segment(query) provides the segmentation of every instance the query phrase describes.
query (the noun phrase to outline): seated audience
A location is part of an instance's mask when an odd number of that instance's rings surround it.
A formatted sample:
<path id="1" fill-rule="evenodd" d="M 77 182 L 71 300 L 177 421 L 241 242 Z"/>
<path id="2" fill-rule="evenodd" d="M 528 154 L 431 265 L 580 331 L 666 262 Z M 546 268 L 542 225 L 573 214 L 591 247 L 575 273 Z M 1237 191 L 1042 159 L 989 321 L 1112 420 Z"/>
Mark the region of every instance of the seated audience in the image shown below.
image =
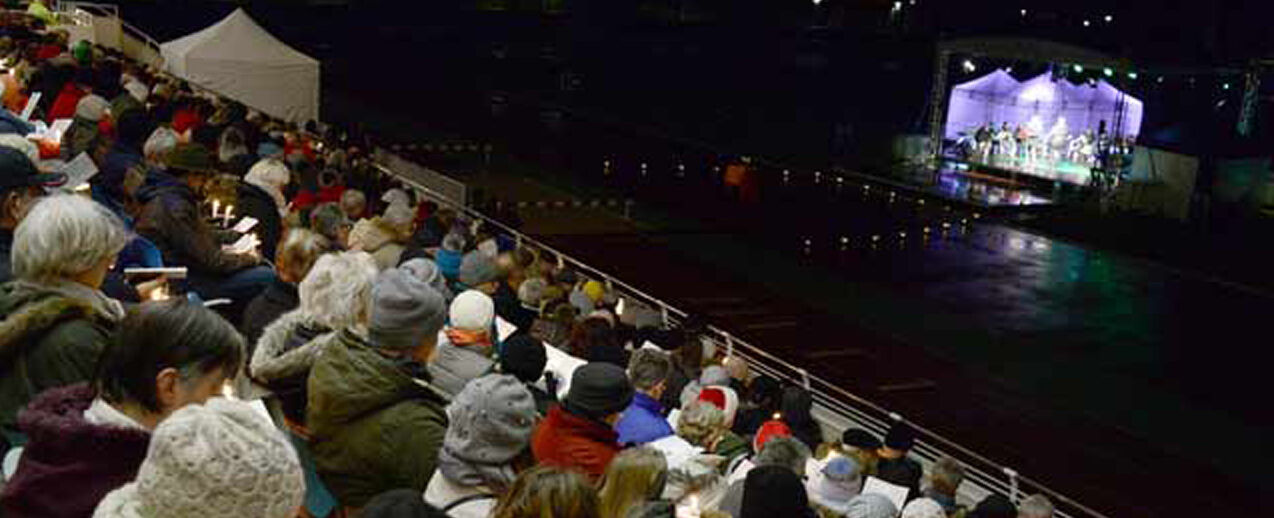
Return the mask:
<path id="1" fill-rule="evenodd" d="M 494 260 L 480 250 L 474 250 L 464 255 L 458 269 L 458 280 L 460 285 L 466 289 L 475 290 L 491 296 L 496 294 L 501 283 L 501 274 Z"/>
<path id="2" fill-rule="evenodd" d="M 811 450 L 815 450 L 822 442 L 822 432 L 818 422 L 812 417 L 812 409 L 813 403 L 811 394 L 802 387 L 793 385 L 784 389 L 780 406 L 780 412 L 783 419 L 792 430 L 794 436 L 806 444 Z"/>
<path id="3" fill-rule="evenodd" d="M 590 316 L 575 325 L 569 340 L 565 345 L 565 351 L 574 356 L 592 362 L 606 362 L 624 368 L 628 362 L 628 354 L 624 349 L 610 323 L 604 318 Z"/>
<path id="4" fill-rule="evenodd" d="M 321 353 L 340 341 L 339 332 L 345 328 L 365 326 L 370 314 L 373 284 L 377 276 L 376 267 L 370 256 L 363 252 L 344 252 L 320 256 L 298 287 L 300 308 L 281 316 L 265 328 L 256 346 L 247 370 L 250 377 L 268 388 L 279 398 L 284 415 L 294 427 L 304 427 L 306 407 L 308 400 L 308 379 L 312 366 Z"/>
<path id="5" fill-rule="evenodd" d="M 764 375 L 756 377 L 749 386 L 748 393 L 741 403 L 741 407 L 732 430 L 743 437 L 755 434 L 759 427 L 779 410 L 782 394 L 781 385 L 773 378 Z"/>
<path id="6" fill-rule="evenodd" d="M 758 453 L 751 461 L 754 466 L 751 471 L 768 466 L 780 467 L 799 477 L 804 475 L 806 463 L 810 456 L 808 448 L 800 441 L 789 436 L 775 436 L 763 441 Z M 747 494 L 745 480 L 738 480 L 730 485 L 721 503 L 720 509 L 727 512 L 736 517 L 741 516 Z M 804 490 L 802 485 L 802 495 Z"/>
<path id="7" fill-rule="evenodd" d="M 942 506 L 937 502 L 928 498 L 920 498 L 911 501 L 905 505 L 901 513 L 901 518 L 948 518 L 949 515 L 944 511 Z"/>
<path id="8" fill-rule="evenodd" d="M 46 194 L 46 189 L 64 184 L 67 180 L 66 175 L 43 173 L 38 170 L 31 158 L 18 149 L 5 145 L 0 145 L 0 283 L 7 282 L 12 279 L 11 257 L 15 230 L 36 202 Z"/>
<path id="9" fill-rule="evenodd" d="M 752 452 L 747 441 L 732 432 L 726 424 L 725 412 L 714 403 L 704 400 L 691 403 L 680 412 L 677 423 L 677 434 L 692 445 L 703 449 L 704 453 L 720 456 L 723 460 L 717 471 L 720 472 Z"/>
<path id="10" fill-rule="evenodd" d="M 478 291 L 470 290 L 459 294 L 450 305 L 450 322 L 445 331 L 446 340 L 439 344 L 436 355 L 429 363 L 429 370 L 436 386 L 448 394 L 458 394 L 467 382 L 490 372 L 494 369 L 495 363 L 491 358 L 493 353 L 492 329 L 494 316 L 494 307 L 490 297 Z"/>
<path id="11" fill-rule="evenodd" d="M 407 240 L 410 236 L 410 228 L 414 214 L 409 207 L 399 204 L 388 207 L 382 216 L 359 220 L 350 232 L 349 241 L 350 249 L 366 251 L 374 257 L 378 266 L 382 271 L 393 267 L 398 264 Z"/>
<path id="12" fill-rule="evenodd" d="M 445 317 L 445 306 L 439 293 L 402 270 L 391 269 L 380 274 L 373 289 L 370 321 L 365 332 L 351 326 L 337 332 L 338 339 L 316 359 L 308 381 L 309 403 L 307 414 L 317 471 L 337 500 L 348 508 L 359 509 L 378 493 L 402 487 L 425 491 L 437 465 L 447 423 L 443 397 L 432 387 L 425 364 L 433 354 Z"/>
<path id="13" fill-rule="evenodd" d="M 464 235 L 454 232 L 450 232 L 444 237 L 441 243 L 440 248 L 435 255 L 437 263 L 445 278 L 454 283 L 459 281 L 460 267 L 463 261 L 463 255 L 466 244 L 466 239 Z"/>
<path id="14" fill-rule="evenodd" d="M 436 290 L 438 293 L 444 297 L 445 302 L 449 305 L 454 301 L 455 296 L 447 285 L 447 281 L 442 275 L 435 262 L 426 258 L 415 258 L 402 263 L 399 267 L 407 271 Z"/>
<path id="15" fill-rule="evenodd" d="M 758 467 L 750 471 L 743 482 L 744 486 L 742 503 L 740 513 L 735 516 L 742 518 L 816 518 L 815 514 L 809 505 L 807 493 L 799 475 L 782 466 L 768 465 Z"/>
<path id="16" fill-rule="evenodd" d="M 266 259 L 274 260 L 276 247 L 283 231 L 283 218 L 287 216 L 289 208 L 283 192 L 291 180 L 291 174 L 286 164 L 277 160 L 261 160 L 254 165 L 237 185 L 237 194 L 236 212 L 256 219 L 259 223 L 250 231 L 257 235 L 261 242 L 261 253 Z"/>
<path id="17" fill-rule="evenodd" d="M 411 489 L 398 489 L 385 492 L 370 500 L 363 510 L 359 518 L 445 518 L 449 516 L 446 512 L 424 502 L 420 497 L 419 492 Z"/>
<path id="18" fill-rule="evenodd" d="M 650 448 L 639 447 L 626 450 L 618 454 L 606 469 L 598 484 L 599 518 L 625 518 L 629 516 L 646 516 L 671 515 L 673 510 L 670 502 L 661 499 L 668 476 L 668 468 L 664 455 L 658 451 Z"/>
<path id="19" fill-rule="evenodd" d="M 879 460 L 877 464 L 877 477 L 887 482 L 909 488 L 909 497 L 915 497 L 920 495 L 920 484 L 923 473 L 923 469 L 919 462 L 909 457 L 908 453 L 914 444 L 915 438 L 913 429 L 905 423 L 897 423 L 889 429 L 884 441 L 884 445 L 878 452 Z"/>
<path id="20" fill-rule="evenodd" d="M 246 403 L 234 400 L 215 398 L 204 404 L 193 404 L 175 412 L 155 429 L 147 454 L 134 481 L 108 494 L 93 514 L 94 518 L 151 518 L 219 515 L 241 518 L 291 518 L 301 505 L 305 490 L 302 472 L 296 453 L 281 432 Z"/>
<path id="21" fill-rule="evenodd" d="M 1054 514 L 1054 507 L 1051 501 L 1045 495 L 1039 494 L 1034 494 L 1022 500 L 1019 506 L 1018 518 L 1052 518 Z"/>
<path id="22" fill-rule="evenodd" d="M 136 231 L 151 241 L 161 250 L 165 264 L 181 265 L 189 268 L 188 280 L 191 288 L 206 300 L 225 298 L 245 304 L 262 291 L 274 278 L 273 270 L 261 265 L 260 252 L 234 253 L 222 249 L 219 232 L 208 223 L 201 208 L 200 193 L 212 175 L 217 174 L 215 161 L 208 150 L 197 144 L 180 144 L 166 155 L 167 173 L 152 173 L 152 179 L 136 193 L 143 206 L 136 222 Z"/>
<path id="23" fill-rule="evenodd" d="M 266 326 L 274 322 L 281 316 L 296 309 L 300 304 L 298 285 L 306 276 L 318 258 L 329 250 L 330 244 L 323 236 L 302 228 L 296 228 L 289 231 L 281 243 L 275 262 L 277 277 L 264 291 L 249 303 L 244 313 L 241 328 L 250 345 L 248 356 L 250 359 L 256 343 L 261 336 Z"/>
<path id="24" fill-rule="evenodd" d="M 963 466 L 955 459 L 949 456 L 941 458 L 930 467 L 929 474 L 929 487 L 924 490 L 923 496 L 940 503 L 947 514 L 952 515 L 964 509 L 956 501 L 957 490 L 964 478 L 965 474 Z"/>
<path id="25" fill-rule="evenodd" d="M 90 94 L 81 98 L 75 106 L 73 120 L 62 136 L 60 147 L 60 159 L 69 161 L 75 158 L 81 153 L 87 152 L 91 154 L 102 138 L 99 128 L 99 123 L 106 117 L 109 106 L 106 100 L 99 96 Z"/>
<path id="26" fill-rule="evenodd" d="M 666 379 L 671 368 L 670 360 L 663 352 L 647 349 L 640 349 L 634 353 L 628 368 L 628 375 L 636 391 L 632 401 L 615 426 L 620 444 L 645 444 L 674 434 L 672 428 L 664 416 L 664 409 L 658 400 L 666 387 Z"/>
<path id="27" fill-rule="evenodd" d="M 620 449 L 613 426 L 632 399 L 634 390 L 623 369 L 608 363 L 590 363 L 574 370 L 568 392 L 562 404 L 551 408 L 547 416 L 538 426 L 532 441 L 532 448 L 538 463 L 578 469 L 595 479 L 602 476 L 606 466 Z"/>
<path id="28" fill-rule="evenodd" d="M 884 444 L 875 436 L 861 428 L 846 429 L 842 434 L 839 450 L 840 454 L 855 459 L 865 475 L 875 476 L 879 450 Z"/>
<path id="29" fill-rule="evenodd" d="M 521 470 L 530 465 L 528 448 L 537 417 L 534 398 L 521 382 L 509 375 L 491 374 L 471 381 L 447 407 L 449 423 L 438 458 L 438 467 L 424 492 L 424 500 L 455 518 L 484 518 L 489 515 L 499 495 L 507 491 Z"/>
<path id="30" fill-rule="evenodd" d="M 347 189 L 342 194 L 339 203 L 339 207 L 350 221 L 359 221 L 363 219 L 366 214 L 366 196 L 362 191 L 355 189 Z"/>
<path id="31" fill-rule="evenodd" d="M 509 312 L 510 314 L 504 317 L 509 322 L 517 327 L 519 333 L 529 333 L 535 320 L 539 315 L 540 304 L 543 299 L 544 293 L 548 287 L 548 283 L 543 278 L 533 277 L 522 282 L 517 291 L 518 305 Z"/>
<path id="32" fill-rule="evenodd" d="M 319 205 L 310 212 L 309 226 L 314 231 L 328 239 L 334 250 L 342 250 L 348 247 L 348 233 L 352 230 L 353 224 L 339 208 L 336 204 L 329 203 Z"/>
<path id="33" fill-rule="evenodd" d="M 599 518 L 598 497 L 590 481 L 576 471 L 552 466 L 540 466 L 523 473 L 519 476 L 510 490 L 502 496 L 491 514 L 491 518 Z"/>
<path id="34" fill-rule="evenodd" d="M 854 497 L 847 505 L 845 516 L 848 518 L 893 518 L 897 516 L 899 511 L 895 504 L 886 497 L 875 493 L 869 493 Z"/>
<path id="35" fill-rule="evenodd" d="M 131 309 L 101 356 L 93 382 L 46 390 L 20 414 L 18 424 L 29 439 L 15 473 L 6 485 L 0 503 L 4 515 L 13 518 L 67 518 L 89 516 L 107 493 L 134 479 L 147 451 L 152 430 L 174 412 L 190 404 L 200 404 L 219 394 L 226 380 L 238 370 L 242 357 L 242 339 L 227 322 L 211 311 L 180 298 L 166 301 L 145 303 Z"/>
<path id="36" fill-rule="evenodd" d="M 1014 518 L 1018 516 L 1018 510 L 1008 498 L 999 494 L 991 494 L 978 503 L 966 516 L 966 518 Z"/>
<path id="37" fill-rule="evenodd" d="M 106 208 L 84 197 L 62 194 L 43 199 L 32 208 L 15 230 L 11 259 L 16 281 L 0 286 L 0 429 L 3 433 L 5 450 L 23 444 L 26 440 L 16 427 L 18 412 L 44 390 L 90 380 L 108 338 L 124 315 L 123 305 L 99 291 L 111 266 L 128 240 L 127 233 L 119 219 Z"/>
<path id="38" fill-rule="evenodd" d="M 849 502 L 861 493 L 864 478 L 856 461 L 847 457 L 836 456 L 829 460 L 808 482 L 807 486 L 811 501 L 820 513 L 835 516 L 844 516 L 847 512 Z"/>
<path id="39" fill-rule="evenodd" d="M 534 398 L 539 416 L 546 416 L 551 405 L 557 403 L 557 381 L 546 373 L 547 355 L 544 344 L 527 335 L 515 335 L 505 342 L 499 358 L 499 368 L 500 372 L 514 376 L 528 389 Z M 542 389 L 535 384 L 542 379 L 546 379 L 546 389 Z"/>

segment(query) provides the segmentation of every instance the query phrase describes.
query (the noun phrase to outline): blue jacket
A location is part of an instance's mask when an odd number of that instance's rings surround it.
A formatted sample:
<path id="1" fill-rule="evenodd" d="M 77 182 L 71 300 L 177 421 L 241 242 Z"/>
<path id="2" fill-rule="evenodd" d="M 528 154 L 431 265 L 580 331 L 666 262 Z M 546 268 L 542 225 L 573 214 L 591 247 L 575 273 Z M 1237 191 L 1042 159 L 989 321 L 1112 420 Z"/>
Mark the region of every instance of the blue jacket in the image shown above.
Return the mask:
<path id="1" fill-rule="evenodd" d="M 662 414 L 663 407 L 658 401 L 643 393 L 637 392 L 629 406 L 623 413 L 615 428 L 618 433 L 618 441 L 621 445 L 632 444 L 645 444 L 674 434 L 672 428 Z"/>

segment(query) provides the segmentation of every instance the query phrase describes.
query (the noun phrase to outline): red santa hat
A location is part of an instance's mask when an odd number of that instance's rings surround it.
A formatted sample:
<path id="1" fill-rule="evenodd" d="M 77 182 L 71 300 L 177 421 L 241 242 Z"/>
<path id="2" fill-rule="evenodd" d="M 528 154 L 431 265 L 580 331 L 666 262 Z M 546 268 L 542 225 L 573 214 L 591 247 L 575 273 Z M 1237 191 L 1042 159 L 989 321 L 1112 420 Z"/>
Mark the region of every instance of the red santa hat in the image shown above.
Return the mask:
<path id="1" fill-rule="evenodd" d="M 711 403 L 723 411 L 725 415 L 725 424 L 726 428 L 732 428 L 739 405 L 737 393 L 729 387 L 714 385 L 703 387 L 697 400 Z"/>
<path id="2" fill-rule="evenodd" d="M 753 450 L 759 453 L 762 449 L 766 442 L 775 437 L 791 437 L 792 433 L 787 424 L 780 420 L 776 419 L 764 422 L 756 433 L 753 443 Z"/>

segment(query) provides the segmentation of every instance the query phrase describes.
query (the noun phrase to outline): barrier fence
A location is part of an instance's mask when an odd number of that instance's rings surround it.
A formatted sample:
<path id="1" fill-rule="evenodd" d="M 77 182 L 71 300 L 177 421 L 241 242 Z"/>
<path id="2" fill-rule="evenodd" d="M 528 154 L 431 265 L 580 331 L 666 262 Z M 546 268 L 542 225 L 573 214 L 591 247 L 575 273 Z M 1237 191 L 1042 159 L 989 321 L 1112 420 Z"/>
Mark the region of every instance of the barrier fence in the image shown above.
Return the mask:
<path id="1" fill-rule="evenodd" d="M 1003 494 L 1016 503 L 1029 494 L 1042 493 L 1055 503 L 1059 518 L 1107 518 L 1107 516 L 1055 491 L 1007 466 L 1000 464 L 895 413 L 810 373 L 806 369 L 790 363 L 715 326 L 708 326 L 708 337 L 724 354 L 745 360 L 753 372 L 805 387 L 813 395 L 815 416 L 823 426 L 825 434 L 833 430 L 837 439 L 840 431 L 850 427 L 861 427 L 881 437 L 896 423 L 906 423 L 917 431 L 918 439 L 912 453 L 926 468 L 941 457 L 950 456 L 960 461 L 966 469 L 966 478 L 960 489 L 960 500 L 973 503 L 992 493 Z M 424 196 L 494 228 L 518 244 L 538 251 L 542 259 L 555 260 L 586 276 L 601 282 L 627 300 L 634 300 L 658 312 L 667 326 L 677 325 L 687 317 L 686 312 L 609 274 L 468 207 L 399 173 L 383 164 L 375 163 L 376 168 L 383 173 L 398 178 Z"/>
<path id="2" fill-rule="evenodd" d="M 838 432 L 849 427 L 860 427 L 880 436 L 896 423 L 907 423 L 917 431 L 918 439 L 912 453 L 927 467 L 943 456 L 953 456 L 965 466 L 966 479 L 960 488 L 961 500 L 968 503 L 979 501 L 988 494 L 999 493 L 1018 503 L 1026 494 L 1043 493 L 1057 505 L 1056 516 L 1063 518 L 1108 518 L 1107 516 L 1020 474 L 1014 469 L 991 460 L 900 415 L 810 373 L 805 369 L 790 363 L 715 326 L 708 326 L 708 337 L 724 354 L 745 360 L 753 372 L 800 385 L 809 390 L 815 403 L 814 413 L 826 432 Z M 686 312 L 617 278 L 466 206 L 464 185 L 429 169 L 396 156 L 381 154 L 380 159 L 391 163 L 374 162 L 375 167 L 383 173 L 399 179 L 426 197 L 497 229 L 519 245 L 538 250 L 543 258 L 551 258 L 606 285 L 627 300 L 632 300 L 658 311 L 665 325 L 675 326 L 687 317 Z M 99 16 L 115 20 L 124 39 L 133 38 L 132 47 L 126 44 L 123 49 L 130 58 L 150 63 L 158 53 L 158 43 L 144 32 L 121 21 L 115 5 L 83 2 L 60 2 L 54 5 L 58 11 L 80 14 L 95 11 L 101 14 L 87 17 L 87 23 L 96 24 Z M 433 173 L 422 178 L 416 168 Z M 430 184 L 434 177 L 442 178 L 435 184 Z M 878 183 L 878 179 L 872 178 L 867 182 Z"/>

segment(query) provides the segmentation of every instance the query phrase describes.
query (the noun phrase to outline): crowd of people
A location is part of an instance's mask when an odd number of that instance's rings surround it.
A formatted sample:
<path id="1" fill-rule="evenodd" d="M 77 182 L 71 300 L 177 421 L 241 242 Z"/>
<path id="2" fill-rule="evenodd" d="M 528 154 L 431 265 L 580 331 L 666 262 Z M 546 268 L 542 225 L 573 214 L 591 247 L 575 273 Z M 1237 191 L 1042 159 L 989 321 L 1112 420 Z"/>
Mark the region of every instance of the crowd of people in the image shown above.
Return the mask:
<path id="1" fill-rule="evenodd" d="M 616 293 L 458 211 L 427 200 L 371 167 L 365 142 L 348 133 L 279 121 L 83 42 L 69 45 L 66 32 L 46 31 L 39 17 L 8 13 L 0 27 L 0 54 L 7 66 L 0 119 L 0 439 L 6 467 L 0 515 L 11 518 L 239 516 L 243 518 L 452 516 L 497 518 L 670 516 L 1004 517 L 1045 518 L 1054 512 L 1046 497 L 1032 495 L 1017 506 L 997 495 L 969 507 L 956 497 L 965 469 L 952 458 L 925 469 L 909 455 L 916 435 L 902 424 L 882 438 L 859 428 L 834 437 L 812 417 L 813 398 L 804 388 L 750 372 L 747 363 L 716 350 L 697 317 L 672 327 L 624 303 Z M 99 171 L 80 186 L 62 165 L 86 154 Z M 875 481 L 906 490 L 904 501 L 864 489 Z M 56 143 L 38 126 L 73 119 Z"/>

